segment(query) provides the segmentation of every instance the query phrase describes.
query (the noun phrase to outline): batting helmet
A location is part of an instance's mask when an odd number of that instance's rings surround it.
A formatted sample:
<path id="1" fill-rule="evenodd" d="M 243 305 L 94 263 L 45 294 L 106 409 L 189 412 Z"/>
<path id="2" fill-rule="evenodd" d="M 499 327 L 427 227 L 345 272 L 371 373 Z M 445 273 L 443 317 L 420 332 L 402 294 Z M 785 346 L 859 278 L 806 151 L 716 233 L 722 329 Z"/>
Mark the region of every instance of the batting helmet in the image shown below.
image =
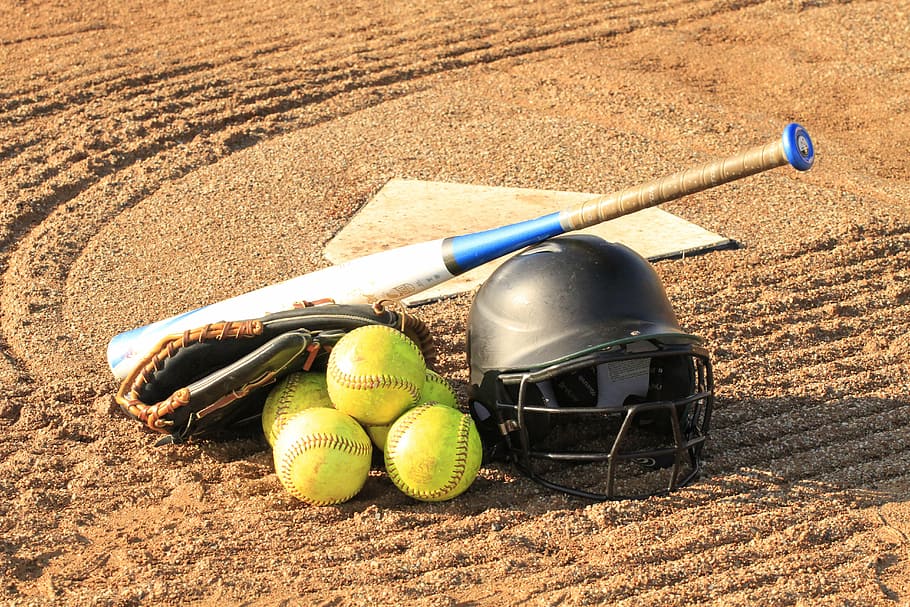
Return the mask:
<path id="1" fill-rule="evenodd" d="M 471 412 L 484 438 L 487 461 L 504 454 L 533 479 L 553 489 L 592 499 L 639 497 L 671 491 L 692 481 L 699 472 L 713 404 L 712 364 L 700 338 L 682 331 L 658 275 L 648 261 L 627 247 L 587 235 L 571 235 L 552 239 L 527 249 L 503 263 L 478 290 L 470 312 L 467 336 Z M 574 466 L 585 463 L 601 466 Z"/>

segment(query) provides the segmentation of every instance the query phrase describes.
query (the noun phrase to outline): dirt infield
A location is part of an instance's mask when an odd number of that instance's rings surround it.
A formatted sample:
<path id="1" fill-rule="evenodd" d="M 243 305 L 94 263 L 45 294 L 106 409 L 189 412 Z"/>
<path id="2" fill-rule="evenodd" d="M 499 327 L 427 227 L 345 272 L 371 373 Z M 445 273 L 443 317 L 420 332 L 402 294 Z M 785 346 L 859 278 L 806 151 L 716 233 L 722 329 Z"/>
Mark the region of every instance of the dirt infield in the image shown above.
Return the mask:
<path id="1" fill-rule="evenodd" d="M 204 2 L 41 2 L 2 0 L 0 6 L 0 487 L 0 603 L 11 605 L 875 605 L 910 605 L 910 162 L 910 1 L 708 0 L 460 3 Z M 378 470 L 358 497 L 342 506 L 315 508 L 297 502 L 279 486 L 265 439 L 154 448 L 154 437 L 126 418 L 112 400 L 116 386 L 104 360 L 107 341 L 120 331 L 324 266 L 322 247 L 390 177 L 573 191 L 613 191 L 770 140 L 792 119 L 805 125 L 815 140 L 818 162 L 809 174 L 780 169 L 665 205 L 667 210 L 736 240 L 739 248 L 655 263 L 684 328 L 705 338 L 714 358 L 718 395 L 704 478 L 669 497 L 593 504 L 549 492 L 502 466 L 486 467 L 469 491 L 451 502 L 428 504 L 409 500 Z M 466 398 L 465 324 L 472 297 L 465 295 L 416 308 L 440 346 L 439 369 Z"/>

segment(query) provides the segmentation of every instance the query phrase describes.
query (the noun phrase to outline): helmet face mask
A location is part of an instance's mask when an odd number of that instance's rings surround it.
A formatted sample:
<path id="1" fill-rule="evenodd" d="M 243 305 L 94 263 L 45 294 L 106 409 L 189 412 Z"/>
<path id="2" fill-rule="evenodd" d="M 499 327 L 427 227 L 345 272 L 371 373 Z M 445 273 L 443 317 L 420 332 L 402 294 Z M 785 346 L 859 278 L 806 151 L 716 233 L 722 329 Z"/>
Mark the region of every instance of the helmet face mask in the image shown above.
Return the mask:
<path id="1" fill-rule="evenodd" d="M 497 396 L 491 416 L 486 422 L 488 436 L 493 425 L 512 459 L 528 476 L 546 486 L 569 494 L 594 499 L 636 498 L 666 493 L 686 484 L 697 476 L 713 403 L 711 363 L 703 348 L 686 349 L 672 348 L 632 354 L 620 350 L 596 353 L 571 362 L 524 373 L 508 373 L 490 377 Z M 639 374 L 634 382 L 616 380 L 617 369 Z M 643 394 L 625 391 L 640 384 L 643 376 L 647 383 Z M 595 469 L 583 464 L 601 464 Z"/>
<path id="2" fill-rule="evenodd" d="M 649 263 L 625 247 L 587 236 L 568 236 L 547 241 L 545 250 L 556 254 L 534 257 L 535 246 L 527 257 L 508 260 L 479 290 L 469 321 L 468 354 L 471 371 L 471 408 L 491 459 L 506 454 L 524 473 L 547 487 L 589 499 L 634 498 L 666 493 L 689 483 L 698 475 L 713 404 L 713 380 L 710 360 L 699 339 L 680 330 L 662 287 Z M 579 283 L 575 278 L 574 300 L 562 297 L 566 290 L 554 289 L 567 281 L 566 272 L 587 277 Z M 515 298 L 533 305 L 522 314 L 515 314 Z M 564 306 L 547 325 L 549 307 L 561 302 Z M 620 310 L 610 303 L 622 295 Z M 549 333 L 541 339 L 535 334 L 543 328 Z M 529 298 L 527 287 L 538 296 Z M 641 311 L 638 318 L 628 310 Z"/>

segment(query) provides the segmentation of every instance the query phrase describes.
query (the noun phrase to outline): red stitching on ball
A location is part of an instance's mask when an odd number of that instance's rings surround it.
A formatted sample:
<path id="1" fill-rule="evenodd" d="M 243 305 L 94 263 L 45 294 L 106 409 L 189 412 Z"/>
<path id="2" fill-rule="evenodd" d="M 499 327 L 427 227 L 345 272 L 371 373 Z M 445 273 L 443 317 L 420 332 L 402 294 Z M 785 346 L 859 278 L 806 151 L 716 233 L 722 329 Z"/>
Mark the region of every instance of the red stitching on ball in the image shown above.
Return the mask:
<path id="1" fill-rule="evenodd" d="M 423 413 L 428 407 L 428 405 L 423 405 L 418 407 L 396 421 L 394 435 L 387 436 L 386 448 L 386 452 L 391 454 L 386 463 L 386 470 L 390 477 L 397 486 L 404 486 L 399 472 L 394 462 L 394 454 L 397 448 L 398 441 L 398 437 L 404 434 L 406 430 L 410 428 L 419 415 Z M 416 492 L 409 491 L 405 492 L 414 497 Z"/>
<path id="2" fill-rule="evenodd" d="M 436 498 L 446 494 L 454 489 L 461 481 L 467 469 L 467 462 L 469 454 L 470 430 L 471 419 L 462 413 L 457 436 L 457 441 L 455 447 L 455 461 L 453 467 L 453 475 L 446 484 L 434 491 L 420 491 L 407 487 L 407 493 L 413 497 L 428 499 Z M 396 434 L 386 443 L 386 450 L 393 454 L 392 458 L 386 464 L 387 472 L 394 482 L 402 480 L 397 468 L 394 463 L 394 451 L 397 446 L 397 437 L 405 432 L 416 420 L 419 416 L 435 405 L 423 405 L 414 410 L 404 419 L 400 421 L 400 432 L 396 427 Z"/>
<path id="3" fill-rule="evenodd" d="M 329 434 L 315 434 L 298 438 L 286 451 L 285 455 L 281 460 L 281 466 L 277 471 L 284 484 L 294 497 L 313 505 L 321 506 L 344 502 L 356 495 L 357 491 L 337 500 L 329 501 L 312 500 L 296 490 L 291 477 L 292 464 L 295 459 L 309 449 L 324 447 L 332 448 L 354 455 L 363 455 L 372 451 L 372 444 L 354 441 L 347 438 Z"/>
<path id="4" fill-rule="evenodd" d="M 367 375 L 357 375 L 345 372 L 338 367 L 337 360 L 333 359 L 329 367 L 329 373 L 338 384 L 346 388 L 356 390 L 366 390 L 384 388 L 402 389 L 410 394 L 412 403 L 419 398 L 420 390 L 414 383 L 404 379 L 385 374 Z"/>
<path id="5" fill-rule="evenodd" d="M 275 419 L 272 425 L 272 436 L 276 438 L 278 433 L 288 421 L 287 419 L 282 419 L 289 409 L 293 398 L 293 394 L 295 389 L 301 381 L 302 376 L 296 373 L 288 376 L 279 395 L 278 402 L 275 409 Z"/>

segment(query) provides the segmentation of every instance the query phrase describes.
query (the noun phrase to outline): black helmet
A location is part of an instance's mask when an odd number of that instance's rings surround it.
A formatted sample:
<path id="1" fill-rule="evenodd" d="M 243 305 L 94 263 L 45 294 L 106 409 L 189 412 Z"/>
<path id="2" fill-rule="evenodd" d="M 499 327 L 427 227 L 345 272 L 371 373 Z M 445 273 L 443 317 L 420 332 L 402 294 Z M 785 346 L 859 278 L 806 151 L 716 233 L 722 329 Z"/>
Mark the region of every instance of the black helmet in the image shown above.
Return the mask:
<path id="1" fill-rule="evenodd" d="M 507 454 L 529 476 L 547 486 L 574 495 L 596 499 L 640 497 L 671 491 L 692 481 L 699 471 L 713 404 L 713 383 L 710 359 L 699 338 L 682 331 L 657 274 L 647 260 L 627 247 L 586 234 L 557 237 L 529 248 L 503 263 L 478 290 L 470 314 L 467 337 L 471 411 L 484 439 L 487 460 Z M 583 463 L 600 463 L 606 466 L 571 466 Z"/>

